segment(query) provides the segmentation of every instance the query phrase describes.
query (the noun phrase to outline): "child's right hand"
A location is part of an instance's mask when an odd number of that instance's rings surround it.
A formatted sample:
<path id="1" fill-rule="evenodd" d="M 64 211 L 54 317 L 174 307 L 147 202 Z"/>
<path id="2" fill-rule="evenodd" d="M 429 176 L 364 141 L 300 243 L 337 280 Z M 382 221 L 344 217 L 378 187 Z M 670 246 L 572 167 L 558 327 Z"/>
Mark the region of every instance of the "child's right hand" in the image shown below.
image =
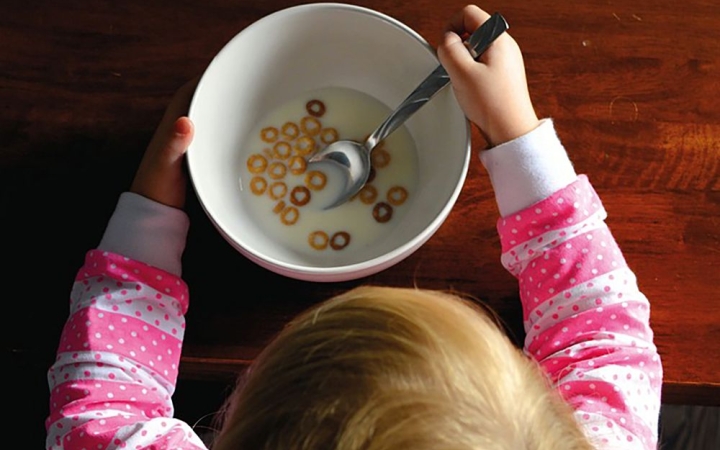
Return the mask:
<path id="1" fill-rule="evenodd" d="M 507 32 L 497 38 L 494 42 L 477 61 L 474 60 L 462 41 L 490 17 L 488 13 L 473 5 L 468 5 L 456 14 L 447 26 L 445 34 L 438 48 L 438 56 L 449 75 L 453 89 L 461 107 L 469 120 L 477 125 L 491 146 L 502 144 L 528 133 L 538 126 L 539 122 L 530 99 L 522 55 L 518 44 Z"/>

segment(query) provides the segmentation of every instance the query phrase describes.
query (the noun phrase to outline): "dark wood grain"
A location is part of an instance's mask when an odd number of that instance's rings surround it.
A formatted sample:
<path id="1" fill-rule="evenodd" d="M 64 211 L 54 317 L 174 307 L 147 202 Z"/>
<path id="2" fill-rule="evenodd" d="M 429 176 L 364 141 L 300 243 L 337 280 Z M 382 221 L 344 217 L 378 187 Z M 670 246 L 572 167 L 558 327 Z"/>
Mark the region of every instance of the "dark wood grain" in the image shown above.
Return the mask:
<path id="1" fill-rule="evenodd" d="M 587 173 L 606 204 L 611 228 L 652 307 L 652 324 L 665 369 L 663 402 L 720 405 L 720 108 L 720 6 L 716 0 L 687 0 L 680 5 L 668 0 L 574 2 L 549 0 L 529 2 L 490 1 L 480 6 L 504 14 L 525 56 L 531 92 L 539 115 L 552 118 L 578 172 Z M 60 329 L 66 317 L 69 288 L 86 251 L 98 243 L 118 196 L 128 186 L 143 151 L 174 90 L 202 72 L 217 51 L 240 30 L 269 13 L 299 3 L 288 1 L 69 1 L 4 2 L 0 16 L 0 208 L 5 268 L 1 270 L 5 296 L 4 351 L 43 372 L 51 363 Z M 233 379 L 285 322 L 300 311 L 344 289 L 363 283 L 460 290 L 475 296 L 497 310 L 516 342 L 522 342 L 523 335 L 516 281 L 499 266 L 499 243 L 494 229 L 497 212 L 489 182 L 480 162 L 475 159 L 458 203 L 436 235 L 408 259 L 375 276 L 347 283 L 317 284 L 283 278 L 258 267 L 234 251 L 213 229 L 192 194 L 187 209 L 193 223 L 185 256 L 185 274 L 192 296 L 181 377 L 200 379 Z M 443 24 L 464 2 L 374 0 L 357 2 L 400 19 L 436 45 Z M 478 132 L 473 132 L 474 150 L 485 146 Z M 264 288 L 262 297 L 250 293 L 259 283 Z"/>

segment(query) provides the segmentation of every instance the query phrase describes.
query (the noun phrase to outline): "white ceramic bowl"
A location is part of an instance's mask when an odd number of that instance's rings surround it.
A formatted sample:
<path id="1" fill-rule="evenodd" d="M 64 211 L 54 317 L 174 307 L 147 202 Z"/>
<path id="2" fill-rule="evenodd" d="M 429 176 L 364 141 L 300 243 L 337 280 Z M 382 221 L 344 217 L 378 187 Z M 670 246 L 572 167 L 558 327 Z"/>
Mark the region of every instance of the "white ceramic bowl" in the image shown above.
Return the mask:
<path id="1" fill-rule="evenodd" d="M 404 24 L 379 12 L 347 4 L 319 3 L 292 7 L 269 15 L 242 30 L 215 57 L 201 78 L 188 113 L 195 125 L 196 134 L 187 156 L 191 179 L 202 207 L 224 238 L 241 253 L 264 268 L 295 279 L 326 282 L 351 280 L 377 273 L 399 262 L 416 250 L 433 235 L 449 214 L 463 185 L 469 165 L 470 147 L 469 126 L 449 86 L 441 91 L 405 124 L 415 142 L 418 159 L 418 182 L 410 205 L 385 238 L 367 247 L 328 259 L 306 258 L 271 239 L 253 219 L 238 189 L 238 170 L 246 163 L 240 150 L 247 136 L 265 114 L 306 91 L 331 86 L 348 87 L 370 95 L 393 109 L 439 64 L 434 51 L 422 37 Z"/>

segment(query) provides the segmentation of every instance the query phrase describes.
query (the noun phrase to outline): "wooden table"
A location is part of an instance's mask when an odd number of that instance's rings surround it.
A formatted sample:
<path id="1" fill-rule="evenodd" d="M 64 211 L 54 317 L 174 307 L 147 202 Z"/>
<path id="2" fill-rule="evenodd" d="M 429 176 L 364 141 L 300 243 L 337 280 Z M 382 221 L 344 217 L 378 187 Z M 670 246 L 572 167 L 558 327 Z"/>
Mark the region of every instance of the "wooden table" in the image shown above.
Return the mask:
<path id="1" fill-rule="evenodd" d="M 525 55 L 531 91 L 539 116 L 552 117 L 578 171 L 589 175 L 609 211 L 609 223 L 652 306 L 652 323 L 665 368 L 664 402 L 720 405 L 720 105 L 720 6 L 716 0 L 687 0 L 680 5 L 668 0 L 566 2 L 561 0 L 525 2 L 493 0 L 480 6 L 504 13 Z M 66 317 L 68 292 L 85 251 L 97 244 L 119 194 L 128 187 L 140 157 L 172 93 L 187 80 L 201 73 L 214 55 L 236 33 L 267 14 L 298 2 L 279 0 L 249 1 L 67 1 L 5 2 L 0 19 L 0 203 L 5 269 L 1 268 L 6 320 L 3 327 L 3 350 L 15 364 L 43 373 L 52 361 L 60 329 Z M 193 223 L 185 256 L 185 272 L 192 296 L 181 376 L 185 378 L 232 380 L 287 320 L 306 307 L 344 289 L 364 283 L 461 290 L 485 300 L 499 312 L 517 343 L 523 336 L 516 282 L 499 264 L 499 243 L 494 229 L 497 211 L 486 173 L 475 157 L 467 181 L 453 213 L 432 239 L 408 259 L 370 278 L 340 284 L 316 284 L 283 278 L 258 267 L 233 250 L 214 230 L 191 192 L 188 211 Z M 358 3 L 386 13 L 409 25 L 435 45 L 446 19 L 465 2 L 420 0 L 411 2 L 372 0 Z M 473 135 L 475 151 L 485 145 L 477 133 Z M 260 284 L 262 297 L 248 293 Z"/>

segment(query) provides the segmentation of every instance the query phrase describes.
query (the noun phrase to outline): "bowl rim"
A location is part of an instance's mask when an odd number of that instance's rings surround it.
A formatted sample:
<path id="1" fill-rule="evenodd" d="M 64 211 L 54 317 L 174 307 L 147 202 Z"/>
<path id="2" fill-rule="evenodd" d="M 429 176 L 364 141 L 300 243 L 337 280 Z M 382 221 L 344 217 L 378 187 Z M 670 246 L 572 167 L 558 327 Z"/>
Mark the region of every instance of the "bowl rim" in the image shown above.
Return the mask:
<path id="1" fill-rule="evenodd" d="M 465 158 L 455 188 L 443 207 L 421 232 L 411 239 L 392 249 L 366 261 L 329 267 L 319 267 L 286 262 L 244 247 L 221 226 L 210 212 L 203 199 L 193 174 L 192 143 L 188 148 L 186 157 L 189 177 L 199 203 L 206 216 L 220 234 L 231 246 L 253 262 L 278 274 L 299 280 L 328 282 L 349 281 L 380 272 L 398 263 L 411 255 L 430 239 L 444 222 L 453 208 L 465 183 L 469 169 L 472 145 L 470 124 L 465 120 Z M 258 19 L 241 30 L 228 40 L 208 64 L 200 77 L 188 109 L 188 116 L 192 118 L 199 92 L 208 72 L 216 62 L 228 49 L 233 42 L 268 20 L 303 10 L 340 10 L 369 15 L 384 21 L 407 34 L 420 44 L 437 60 L 436 52 L 430 44 L 417 32 L 399 20 L 377 10 L 357 5 L 335 2 L 322 2 L 291 6 L 278 10 Z"/>

